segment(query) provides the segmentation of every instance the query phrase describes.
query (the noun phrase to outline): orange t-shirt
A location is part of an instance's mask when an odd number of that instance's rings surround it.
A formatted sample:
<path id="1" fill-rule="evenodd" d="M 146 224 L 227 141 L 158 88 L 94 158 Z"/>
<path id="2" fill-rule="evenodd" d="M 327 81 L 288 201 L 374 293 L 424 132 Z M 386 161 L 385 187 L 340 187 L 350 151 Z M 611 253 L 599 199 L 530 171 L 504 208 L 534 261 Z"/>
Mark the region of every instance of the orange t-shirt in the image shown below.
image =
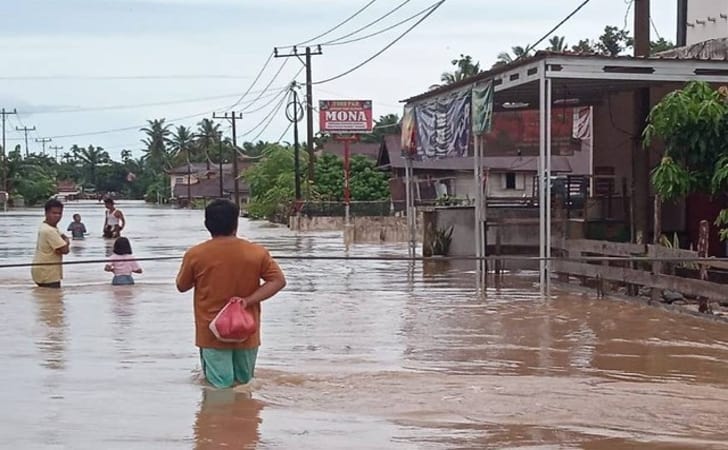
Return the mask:
<path id="1" fill-rule="evenodd" d="M 261 286 L 261 280 L 268 281 L 283 278 L 283 274 L 279 266 L 264 247 L 236 237 L 214 238 L 190 248 L 185 254 L 176 281 L 178 289 L 185 291 L 194 287 L 194 309 L 196 332 L 196 345 L 201 348 L 234 349 L 246 349 L 260 346 L 260 303 L 248 308 L 254 315 L 258 324 L 258 329 L 255 334 L 242 343 L 230 343 L 218 341 L 209 329 L 209 324 L 232 296 L 246 297 L 254 293 Z"/>

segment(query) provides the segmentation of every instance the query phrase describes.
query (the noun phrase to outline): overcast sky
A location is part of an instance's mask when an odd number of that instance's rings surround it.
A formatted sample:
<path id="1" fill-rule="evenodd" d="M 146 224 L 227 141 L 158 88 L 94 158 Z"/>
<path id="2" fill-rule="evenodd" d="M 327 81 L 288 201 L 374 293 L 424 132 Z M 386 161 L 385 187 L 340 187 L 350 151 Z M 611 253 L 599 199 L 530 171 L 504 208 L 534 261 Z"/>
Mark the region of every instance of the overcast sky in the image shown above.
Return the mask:
<path id="1" fill-rule="evenodd" d="M 8 148 L 22 142 L 23 135 L 15 130 L 16 126 L 37 127 L 30 135 L 31 151 L 41 149 L 35 138 L 52 136 L 51 145 L 102 145 L 116 159 L 124 147 L 140 155 L 140 128 L 148 119 L 165 118 L 176 125 L 193 125 L 214 110 L 222 111 L 234 103 L 248 87 L 274 47 L 305 41 L 332 27 L 366 4 L 368 0 L 63 0 L 0 1 L 0 47 L 3 60 L 0 71 L 0 107 L 19 110 L 19 117 L 10 117 L 7 126 Z M 373 99 L 375 116 L 402 112 L 398 101 L 426 90 L 460 53 L 469 54 L 485 68 L 490 67 L 499 52 L 533 42 L 576 7 L 583 0 L 446 0 L 442 7 L 385 53 L 350 75 L 314 88 L 314 99 Z M 373 38 L 345 45 L 323 47 L 324 55 L 313 57 L 313 80 L 322 80 L 348 70 L 388 44 L 411 23 Z M 596 38 L 605 25 L 624 26 L 628 6 L 626 0 L 593 0 L 557 32 L 571 44 L 583 38 Z M 344 35 L 377 18 L 399 4 L 401 0 L 377 0 L 357 18 L 316 42 L 321 42 Z M 675 41 L 676 0 L 652 0 L 654 27 L 666 39 Z M 276 92 L 272 90 L 252 106 L 237 129 L 240 141 L 256 137 L 263 127 L 244 135 L 268 115 L 276 103 L 263 108 Z M 397 22 L 431 5 L 434 0 L 410 0 L 404 7 L 363 34 L 375 31 Z M 281 110 L 258 138 L 277 141 L 288 125 Z M 291 81 L 302 64 L 290 58 L 272 87 L 280 87 Z M 285 60 L 273 59 L 253 92 L 265 86 Z M 244 105 L 259 95 L 250 93 Z M 631 30 L 631 11 L 626 24 Z M 91 134 L 116 129 L 128 130 Z M 283 140 L 292 140 L 290 131 Z"/>

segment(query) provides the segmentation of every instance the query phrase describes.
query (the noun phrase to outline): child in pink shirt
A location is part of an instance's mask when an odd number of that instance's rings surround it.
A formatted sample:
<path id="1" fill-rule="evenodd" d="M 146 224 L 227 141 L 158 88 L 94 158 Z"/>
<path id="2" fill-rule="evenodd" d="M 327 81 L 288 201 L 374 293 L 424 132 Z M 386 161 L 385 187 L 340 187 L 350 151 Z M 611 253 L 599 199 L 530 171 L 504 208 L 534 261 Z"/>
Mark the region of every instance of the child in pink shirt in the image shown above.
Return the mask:
<path id="1" fill-rule="evenodd" d="M 134 285 L 134 280 L 131 273 L 142 274 L 142 269 L 133 257 L 130 243 L 128 239 L 124 237 L 120 237 L 114 242 L 113 253 L 110 258 L 109 263 L 105 266 L 104 270 L 108 272 L 113 272 L 114 276 L 112 280 L 112 285 Z"/>

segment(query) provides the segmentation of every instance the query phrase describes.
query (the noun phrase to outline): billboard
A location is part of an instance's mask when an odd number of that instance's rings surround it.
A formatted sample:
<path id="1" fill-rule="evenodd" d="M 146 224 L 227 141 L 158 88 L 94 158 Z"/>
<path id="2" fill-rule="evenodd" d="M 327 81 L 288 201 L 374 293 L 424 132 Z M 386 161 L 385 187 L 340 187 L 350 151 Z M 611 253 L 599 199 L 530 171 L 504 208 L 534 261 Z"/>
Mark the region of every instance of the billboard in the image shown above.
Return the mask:
<path id="1" fill-rule="evenodd" d="M 371 100 L 321 100 L 319 103 L 319 124 L 320 132 L 334 134 L 353 134 L 370 133 L 373 127 L 372 104 Z"/>

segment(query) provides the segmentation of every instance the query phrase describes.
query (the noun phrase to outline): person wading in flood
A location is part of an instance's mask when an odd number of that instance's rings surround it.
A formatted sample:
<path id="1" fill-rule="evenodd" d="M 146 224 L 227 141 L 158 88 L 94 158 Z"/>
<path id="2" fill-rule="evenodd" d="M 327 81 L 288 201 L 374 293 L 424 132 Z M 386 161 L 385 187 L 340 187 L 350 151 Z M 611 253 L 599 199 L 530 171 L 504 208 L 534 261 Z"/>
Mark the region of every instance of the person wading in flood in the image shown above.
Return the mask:
<path id="1" fill-rule="evenodd" d="M 114 200 L 111 198 L 106 198 L 104 201 L 106 210 L 105 213 L 105 220 L 103 230 L 103 238 L 119 238 L 121 232 L 124 228 L 126 224 L 125 218 L 121 210 L 117 209 L 114 204 Z"/>
<path id="2" fill-rule="evenodd" d="M 41 224 L 38 230 L 36 250 L 33 262 L 44 265 L 33 265 L 31 269 L 31 275 L 34 282 L 41 287 L 60 288 L 63 276 L 62 267 L 62 256 L 69 253 L 69 239 L 57 229 L 57 225 L 63 216 L 63 203 L 56 199 L 51 199 L 45 203 L 45 220 Z"/>
<path id="3" fill-rule="evenodd" d="M 206 380 L 216 388 L 228 388 L 237 383 L 247 383 L 253 378 L 260 338 L 261 302 L 273 296 L 286 286 L 286 281 L 283 273 L 266 248 L 237 237 L 239 207 L 229 200 L 218 199 L 210 203 L 205 210 L 205 225 L 212 238 L 189 249 L 185 254 L 176 279 L 176 286 L 181 293 L 194 288 L 194 309 L 196 333 L 196 345 L 200 350 L 202 368 Z M 242 297 L 247 310 L 252 313 L 258 326 L 255 333 L 242 343 L 219 342 L 208 326 L 232 297 Z"/>

